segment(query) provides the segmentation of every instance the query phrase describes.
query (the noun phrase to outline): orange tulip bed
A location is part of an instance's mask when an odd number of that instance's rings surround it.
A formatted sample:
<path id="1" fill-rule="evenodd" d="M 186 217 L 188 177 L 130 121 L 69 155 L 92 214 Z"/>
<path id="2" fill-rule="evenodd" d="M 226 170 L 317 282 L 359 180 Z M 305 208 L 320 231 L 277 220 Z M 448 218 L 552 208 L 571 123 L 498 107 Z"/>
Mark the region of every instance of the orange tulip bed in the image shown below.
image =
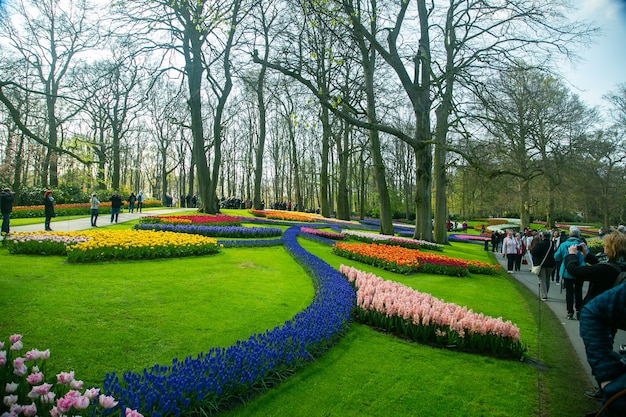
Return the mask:
<path id="1" fill-rule="evenodd" d="M 372 243 L 368 244 L 362 243 L 346 243 L 338 242 L 333 247 L 333 254 L 385 269 L 394 272 L 405 274 L 415 272 L 420 272 L 462 277 L 467 276 L 471 273 L 476 273 L 494 275 L 498 273 L 499 266 L 485 263 L 448 257 L 443 255 L 424 252 L 418 250 L 389 245 Z"/>

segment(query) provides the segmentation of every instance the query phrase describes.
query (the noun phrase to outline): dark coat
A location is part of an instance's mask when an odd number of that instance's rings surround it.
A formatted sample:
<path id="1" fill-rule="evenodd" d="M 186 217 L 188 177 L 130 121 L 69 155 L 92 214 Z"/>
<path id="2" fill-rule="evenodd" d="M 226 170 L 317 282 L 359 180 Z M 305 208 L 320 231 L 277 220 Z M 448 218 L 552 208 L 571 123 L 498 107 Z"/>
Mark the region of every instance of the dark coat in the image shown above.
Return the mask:
<path id="1" fill-rule="evenodd" d="M 45 216 L 48 217 L 55 217 L 54 202 L 54 198 L 50 195 L 46 197 L 45 197 L 43 202 L 44 206 Z"/>
<path id="2" fill-rule="evenodd" d="M 552 243 L 549 239 L 544 239 L 537 242 L 531 250 L 532 259 L 535 266 L 542 264 L 543 267 L 549 268 L 553 268 L 555 265 L 554 253 L 554 249 Z"/>
<path id="3" fill-rule="evenodd" d="M 112 208 L 116 208 L 120 209 L 123 204 L 122 198 L 118 195 L 114 195 L 110 197 L 111 205 Z"/>
<path id="4" fill-rule="evenodd" d="M 579 265 L 577 255 L 567 255 L 564 260 L 567 271 L 575 278 L 584 281 L 589 281 L 589 287 L 586 295 L 583 300 L 583 305 L 595 297 L 612 288 L 619 273 L 617 269 L 605 262 L 599 263 L 597 258 L 589 252 L 585 258 L 585 262 L 590 265 Z"/>
<path id="5" fill-rule="evenodd" d="M 613 350 L 615 329 L 626 330 L 626 284 L 622 284 L 601 294 L 594 298 L 582 308 L 580 319 L 580 335 L 584 342 L 588 362 L 591 366 L 592 372 L 599 384 L 609 381 L 613 381 L 604 387 L 602 405 L 615 394 L 626 388 L 626 358 Z M 609 417 L 626 416 L 626 397 L 623 396 L 612 404 L 602 416 Z"/>
<path id="6" fill-rule="evenodd" d="M 11 192 L 3 191 L 0 194 L 0 212 L 4 214 L 6 213 L 10 213 L 12 212 L 13 202 L 13 195 Z"/>

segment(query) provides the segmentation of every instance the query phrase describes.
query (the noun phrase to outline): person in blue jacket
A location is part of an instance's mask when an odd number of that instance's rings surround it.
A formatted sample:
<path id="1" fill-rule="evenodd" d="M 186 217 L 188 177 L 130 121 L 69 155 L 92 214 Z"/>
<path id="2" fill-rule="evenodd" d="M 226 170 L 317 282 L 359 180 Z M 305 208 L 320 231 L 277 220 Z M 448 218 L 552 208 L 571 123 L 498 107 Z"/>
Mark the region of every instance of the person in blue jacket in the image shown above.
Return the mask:
<path id="1" fill-rule="evenodd" d="M 602 417 L 621 417 L 626 416 L 626 356 L 613 350 L 614 338 L 617 329 L 626 330 L 626 284 L 621 284 L 595 297 L 584 306 L 581 312 L 579 332 L 585 346 L 587 360 L 594 376 L 602 391 L 601 409 L 606 406 Z"/>
<path id="2" fill-rule="evenodd" d="M 574 308 L 576 312 L 576 319 L 578 319 L 580 314 L 580 309 L 582 305 L 582 281 L 577 279 L 566 270 L 564 259 L 569 254 L 568 247 L 575 245 L 581 245 L 585 243 L 581 237 L 581 233 L 579 228 L 575 226 L 571 226 L 569 230 L 569 239 L 560 244 L 554 255 L 554 259 L 560 265 L 559 276 L 563 279 L 566 292 L 566 299 L 567 319 L 574 320 Z M 580 250 L 577 252 L 578 265 L 584 265 L 584 257 Z"/>

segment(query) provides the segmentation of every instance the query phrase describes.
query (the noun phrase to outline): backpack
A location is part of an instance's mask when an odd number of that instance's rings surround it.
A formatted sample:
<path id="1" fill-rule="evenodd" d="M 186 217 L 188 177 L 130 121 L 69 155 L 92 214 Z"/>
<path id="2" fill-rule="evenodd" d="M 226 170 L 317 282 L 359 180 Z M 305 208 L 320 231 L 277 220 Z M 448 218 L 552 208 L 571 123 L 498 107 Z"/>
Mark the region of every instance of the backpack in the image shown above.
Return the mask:
<path id="1" fill-rule="evenodd" d="M 615 287 L 625 282 L 626 282 L 626 271 L 622 270 L 621 266 L 615 263 L 609 262 L 607 263 L 619 272 L 619 273 L 615 280 L 613 287 Z"/>

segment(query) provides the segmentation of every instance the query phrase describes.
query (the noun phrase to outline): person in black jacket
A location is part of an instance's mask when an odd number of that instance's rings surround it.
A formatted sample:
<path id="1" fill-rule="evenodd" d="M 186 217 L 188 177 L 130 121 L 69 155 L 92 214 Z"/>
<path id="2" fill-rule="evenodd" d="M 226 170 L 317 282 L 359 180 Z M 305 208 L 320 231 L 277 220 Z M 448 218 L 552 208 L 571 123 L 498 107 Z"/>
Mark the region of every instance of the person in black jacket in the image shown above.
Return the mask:
<path id="1" fill-rule="evenodd" d="M 551 231 L 545 231 L 538 237 L 533 240 L 533 244 L 530 251 L 532 256 L 532 261 L 534 266 L 542 265 L 538 276 L 541 300 L 547 300 L 550 284 L 552 272 L 555 264 L 554 255 L 554 248 L 551 241 Z"/>
<path id="2" fill-rule="evenodd" d="M 590 300 L 582 309 L 580 319 L 580 335 L 584 343 L 588 362 L 595 378 L 602 390 L 602 401 L 600 407 L 608 406 L 601 416 L 606 417 L 621 417 L 626 416 L 626 395 L 619 396 L 608 405 L 610 399 L 626 389 L 626 357 L 613 350 L 614 336 L 616 329 L 626 330 L 626 284 L 621 284 Z"/>
<path id="3" fill-rule="evenodd" d="M 50 226 L 51 218 L 56 216 L 54 208 L 55 201 L 52 195 L 53 191 L 49 189 L 44 192 L 44 199 L 43 199 L 45 218 L 45 231 L 52 231 Z"/>
<path id="4" fill-rule="evenodd" d="M 586 245 L 575 245 L 568 247 L 568 254 L 564 260 L 567 271 L 576 279 L 580 281 L 589 281 L 589 285 L 588 290 L 582 302 L 583 305 L 595 297 L 613 287 L 616 279 L 620 272 L 620 269 L 626 271 L 626 234 L 614 232 L 604 236 L 603 240 L 604 246 L 604 251 L 607 256 L 607 262 L 599 262 L 595 255 L 589 252 Z M 584 257 L 586 265 L 580 266 L 577 262 L 576 253 L 580 250 Z"/>
<path id="5" fill-rule="evenodd" d="M 0 195 L 0 206 L 2 217 L 2 223 L 1 232 L 7 234 L 9 233 L 10 225 L 10 215 L 12 211 L 14 195 L 9 188 L 4 188 Z"/>
<path id="6" fill-rule="evenodd" d="M 123 205 L 123 201 L 121 197 L 119 196 L 117 191 L 114 191 L 113 195 L 110 197 L 111 205 L 111 218 L 110 223 L 114 223 L 113 222 L 114 219 L 117 224 L 118 220 L 118 217 L 121 210 L 121 206 Z"/>

